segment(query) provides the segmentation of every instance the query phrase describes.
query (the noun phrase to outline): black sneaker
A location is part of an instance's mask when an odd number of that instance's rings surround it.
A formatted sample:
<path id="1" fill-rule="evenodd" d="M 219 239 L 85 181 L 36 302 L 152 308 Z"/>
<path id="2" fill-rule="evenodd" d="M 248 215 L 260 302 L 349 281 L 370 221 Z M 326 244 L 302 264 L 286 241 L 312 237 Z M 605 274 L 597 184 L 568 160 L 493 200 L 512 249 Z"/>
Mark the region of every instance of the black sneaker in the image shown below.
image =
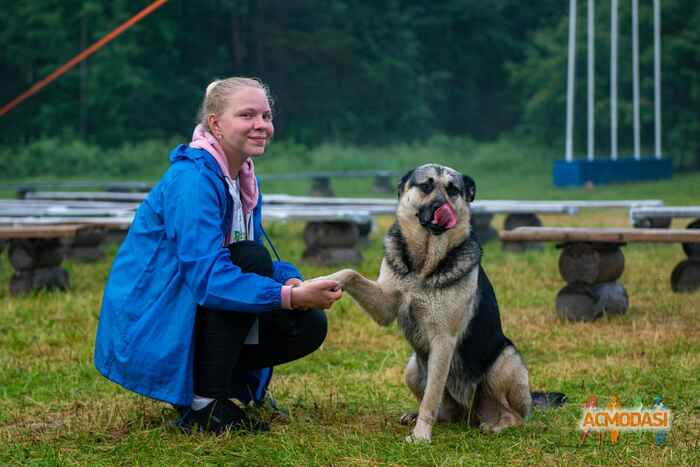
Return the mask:
<path id="1" fill-rule="evenodd" d="M 206 406 L 199 410 L 194 410 L 189 407 L 178 407 L 179 417 L 174 423 L 175 426 L 188 433 L 193 431 L 196 426 L 200 430 L 219 434 L 228 430 L 240 432 L 261 432 L 269 430 L 269 425 L 244 413 L 235 403 L 227 399 L 213 400 Z"/>

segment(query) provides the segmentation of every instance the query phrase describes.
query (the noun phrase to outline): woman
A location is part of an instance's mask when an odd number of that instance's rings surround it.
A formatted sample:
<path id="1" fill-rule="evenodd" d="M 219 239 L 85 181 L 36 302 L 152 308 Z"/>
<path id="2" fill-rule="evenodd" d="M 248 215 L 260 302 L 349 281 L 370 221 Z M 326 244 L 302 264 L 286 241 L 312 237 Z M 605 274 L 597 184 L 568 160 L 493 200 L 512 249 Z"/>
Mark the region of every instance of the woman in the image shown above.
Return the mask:
<path id="1" fill-rule="evenodd" d="M 264 401 L 273 366 L 303 357 L 318 348 L 326 336 L 326 317 L 319 309 L 329 308 L 341 295 L 337 282 L 325 280 L 302 282 L 300 271 L 287 262 L 273 261 L 262 244 L 261 199 L 251 159 L 262 155 L 274 132 L 268 89 L 258 80 L 244 78 L 228 78 L 208 85 L 191 144 L 177 146 L 170 155 L 171 166 L 140 206 L 128 234 L 116 257 L 105 290 L 96 339 L 95 366 L 105 377 L 137 393 L 175 405 L 181 415 L 175 424 L 188 431 L 195 426 L 215 433 L 230 429 L 263 430 L 266 425 L 248 416 L 230 399 L 235 398 L 244 403 Z"/>

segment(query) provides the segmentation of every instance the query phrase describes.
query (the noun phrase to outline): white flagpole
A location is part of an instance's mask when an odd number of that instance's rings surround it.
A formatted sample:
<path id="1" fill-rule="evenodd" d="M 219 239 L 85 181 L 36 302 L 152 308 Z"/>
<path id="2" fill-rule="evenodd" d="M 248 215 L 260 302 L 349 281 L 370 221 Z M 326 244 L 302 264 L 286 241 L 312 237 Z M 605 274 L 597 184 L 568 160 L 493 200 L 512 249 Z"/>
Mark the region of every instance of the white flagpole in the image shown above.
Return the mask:
<path id="1" fill-rule="evenodd" d="M 611 120 L 611 160 L 617 160 L 618 156 L 618 108 L 617 85 L 618 49 L 618 0 L 611 0 L 611 57 L 610 68 L 611 72 L 610 79 L 610 106 L 611 112 L 610 116 Z"/>
<path id="2" fill-rule="evenodd" d="M 594 0 L 588 0 L 588 71 L 587 75 L 588 93 L 588 160 L 593 161 L 595 152 L 594 147 L 595 142 L 594 111 L 595 94 L 594 79 L 594 66 L 595 62 L 594 43 Z"/>
<path id="3" fill-rule="evenodd" d="M 632 18 L 633 40 L 633 114 L 634 136 L 634 157 L 636 160 L 640 160 L 640 130 L 639 105 L 640 101 L 639 92 L 639 49 L 638 26 L 638 0 L 632 0 Z"/>
<path id="4" fill-rule="evenodd" d="M 662 123 L 661 118 L 661 59 L 660 42 L 661 44 L 660 21 L 660 0 L 654 0 L 654 72 L 655 94 L 655 156 L 658 160 L 662 158 L 661 141 L 661 127 Z"/>
<path id="5" fill-rule="evenodd" d="M 573 159 L 573 122 L 574 100 L 574 92 L 576 39 L 576 17 L 577 13 L 576 0 L 570 0 L 569 34 L 568 55 L 567 95 L 566 133 L 566 161 L 570 163 Z"/>

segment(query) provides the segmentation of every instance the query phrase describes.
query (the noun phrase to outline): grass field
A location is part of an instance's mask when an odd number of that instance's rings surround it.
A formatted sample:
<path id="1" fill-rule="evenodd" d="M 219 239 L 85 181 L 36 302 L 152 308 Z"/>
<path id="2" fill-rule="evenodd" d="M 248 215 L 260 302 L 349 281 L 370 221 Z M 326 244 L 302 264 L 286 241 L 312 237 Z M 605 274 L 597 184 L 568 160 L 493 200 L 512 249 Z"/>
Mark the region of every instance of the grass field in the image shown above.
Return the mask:
<path id="1" fill-rule="evenodd" d="M 95 264 L 65 263 L 72 280 L 71 292 L 43 292 L 21 297 L 9 297 L 7 286 L 11 270 L 5 254 L 0 259 L 0 465 L 168 465 L 185 464 L 308 465 L 700 465 L 700 294 L 673 294 L 668 280 L 673 267 L 685 257 L 679 245 L 629 245 L 624 248 L 627 266 L 621 280 L 631 296 L 628 314 L 579 324 L 560 322 L 554 314 L 554 297 L 563 284 L 557 269 L 558 251 L 549 243 L 544 251 L 508 255 L 494 242 L 486 244 L 483 264 L 492 279 L 500 303 L 505 332 L 517 344 L 529 367 L 531 388 L 565 392 L 570 400 L 562 409 L 535 412 L 525 427 L 488 435 L 460 424 L 436 426 L 432 445 L 410 445 L 403 442 L 410 429 L 397 423 L 401 413 L 417 406 L 402 381 L 403 368 L 410 353 L 396 325 L 383 329 L 369 320 L 347 296 L 328 311 L 329 335 L 321 349 L 307 358 L 276 368 L 270 392 L 291 411 L 291 422 L 274 424 L 271 432 L 257 435 L 184 435 L 169 426 L 176 414 L 170 406 L 131 394 L 98 375 L 91 362 L 102 291 L 116 247 L 110 246 L 105 260 Z M 697 204 L 700 197 L 700 175 L 675 176 L 674 181 L 554 192 L 542 178 L 525 178 L 514 184 L 515 192 L 496 182 L 500 175 L 507 181 L 516 180 L 518 173 L 478 176 L 487 197 L 574 198 L 662 198 L 669 204 Z M 618 444 L 591 436 L 582 444 L 577 427 L 583 403 L 593 394 L 603 404 L 616 395 L 624 406 L 649 405 L 658 394 L 673 412 L 673 427 L 665 443 L 657 447 L 652 433 L 621 433 Z M 268 230 L 284 259 L 297 262 L 307 278 L 334 271 L 298 263 L 303 249 L 301 223 L 268 225 Z M 626 210 L 585 211 L 576 216 L 549 216 L 544 225 L 628 226 Z M 381 238 L 392 220 L 381 217 L 364 252 L 364 261 L 356 268 L 370 277 L 376 277 L 382 253 Z M 497 216 L 493 223 L 500 226 L 503 217 Z"/>
<path id="2" fill-rule="evenodd" d="M 347 296 L 328 313 L 330 326 L 329 338 L 320 350 L 306 359 L 278 368 L 271 389 L 275 397 L 292 410 L 292 423 L 275 425 L 271 433 L 253 436 L 186 436 L 167 426 L 175 412 L 168 406 L 133 395 L 99 377 L 90 362 L 102 288 L 109 268 L 109 260 L 90 265 L 67 263 L 74 287 L 69 293 L 44 293 L 18 298 L 9 297 L 5 286 L 0 293 L 0 464 L 133 464 L 150 465 L 203 463 L 259 465 L 496 464 L 638 464 L 697 465 L 700 461 L 700 329 L 698 325 L 698 294 L 680 295 L 671 293 L 668 278 L 672 267 L 684 257 L 679 246 L 631 245 L 625 248 L 628 267 L 622 279 L 631 296 L 631 308 L 626 316 L 605 318 L 590 324 L 560 323 L 553 314 L 554 296 L 562 284 L 557 271 L 557 251 L 549 245 L 544 251 L 518 255 L 504 254 L 496 243 L 486 246 L 484 262 L 498 292 L 506 333 L 517 343 L 529 366 L 532 388 L 565 391 L 571 402 L 558 411 L 535 412 L 526 427 L 488 436 L 461 425 L 437 426 L 432 447 L 407 445 L 402 441 L 409 429 L 397 423 L 400 413 L 415 406 L 402 382 L 402 370 L 410 351 L 395 325 L 382 329 L 363 315 Z M 622 434 L 618 445 L 592 439 L 581 445 L 576 427 L 581 405 L 591 395 L 598 395 L 602 402 L 617 394 L 625 406 L 648 404 L 659 394 L 674 413 L 674 426 L 665 445 L 655 447 L 652 434 Z M 299 259 L 302 249 L 300 224 L 270 226 L 270 231 L 286 258 Z M 380 239 L 390 220 L 382 219 L 358 269 L 371 276 L 376 275 L 381 252 Z M 574 218 L 549 218 L 548 223 L 624 225 L 623 212 L 585 214 Z M 1 284 L 7 284 L 10 266 L 3 257 Z M 304 266 L 304 274 L 311 276 L 331 271 Z"/>

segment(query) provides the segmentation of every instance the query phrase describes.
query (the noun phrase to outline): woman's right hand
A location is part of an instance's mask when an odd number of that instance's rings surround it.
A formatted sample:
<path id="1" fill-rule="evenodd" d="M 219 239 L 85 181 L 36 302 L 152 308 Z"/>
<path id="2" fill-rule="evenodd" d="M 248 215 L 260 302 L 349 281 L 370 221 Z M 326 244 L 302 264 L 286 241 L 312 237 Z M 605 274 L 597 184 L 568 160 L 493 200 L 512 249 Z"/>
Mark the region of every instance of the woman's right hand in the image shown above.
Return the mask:
<path id="1" fill-rule="evenodd" d="M 333 303 L 342 296 L 342 292 L 337 281 L 324 279 L 318 279 L 316 280 L 306 281 L 297 286 L 292 288 L 291 301 L 292 309 L 327 309 L 331 307 Z"/>

